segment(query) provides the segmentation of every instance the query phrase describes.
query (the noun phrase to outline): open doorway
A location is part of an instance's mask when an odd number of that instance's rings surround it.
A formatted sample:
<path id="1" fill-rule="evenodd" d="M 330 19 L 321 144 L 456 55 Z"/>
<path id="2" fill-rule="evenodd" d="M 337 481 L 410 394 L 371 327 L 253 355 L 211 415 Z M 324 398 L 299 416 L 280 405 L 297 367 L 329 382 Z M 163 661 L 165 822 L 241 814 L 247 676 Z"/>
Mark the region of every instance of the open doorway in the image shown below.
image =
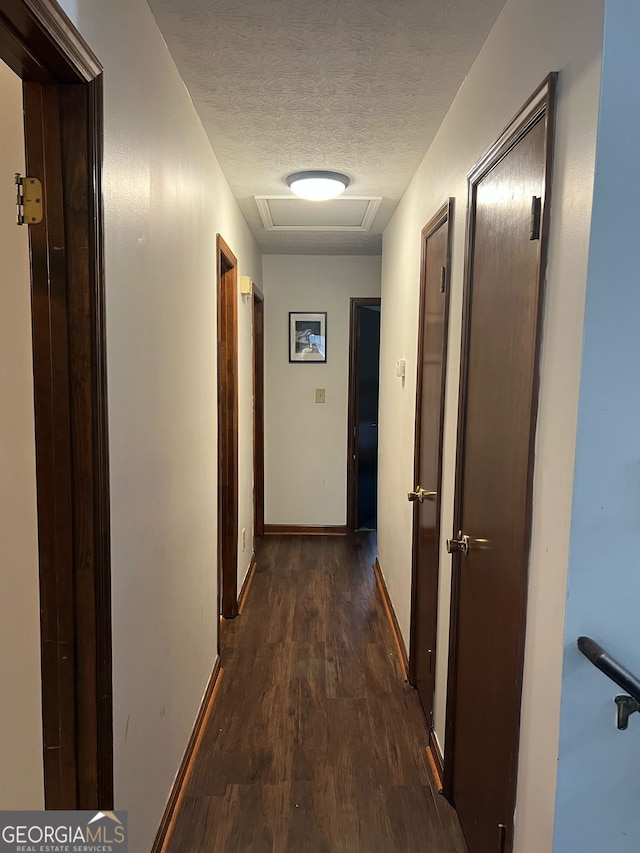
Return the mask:
<path id="1" fill-rule="evenodd" d="M 101 183 L 103 126 L 101 65 L 54 0 L 16 1 L 0 9 L 0 58 L 23 82 L 25 174 L 41 182 L 42 219 L 29 215 L 29 232 L 37 509 L 44 776 L 44 803 L 49 810 L 111 808 L 113 800 L 109 490 L 105 350 Z"/>
<path id="2" fill-rule="evenodd" d="M 40 611 L 38 573 L 37 495 L 34 421 L 29 246 L 27 229 L 16 225 L 14 173 L 24 173 L 25 154 L 22 80 L 0 59 L 0 255 L 2 262 L 0 329 L 0 399 L 2 403 L 0 422 L 0 666 L 4 695 L 21 699 L 0 703 L 0 752 L 3 768 L 0 778 L 0 799 L 3 809 L 41 809 L 44 803 L 43 743 L 41 701 Z"/>
<path id="3" fill-rule="evenodd" d="M 351 298 L 350 338 L 349 422 L 348 429 L 348 466 L 347 487 L 348 515 L 347 522 L 349 531 L 371 531 L 377 529 L 377 482 L 379 367 L 381 298 Z"/>
<path id="4" fill-rule="evenodd" d="M 254 283 L 252 296 L 253 304 L 253 431 L 254 439 L 254 538 L 264 534 L 264 296 Z"/>

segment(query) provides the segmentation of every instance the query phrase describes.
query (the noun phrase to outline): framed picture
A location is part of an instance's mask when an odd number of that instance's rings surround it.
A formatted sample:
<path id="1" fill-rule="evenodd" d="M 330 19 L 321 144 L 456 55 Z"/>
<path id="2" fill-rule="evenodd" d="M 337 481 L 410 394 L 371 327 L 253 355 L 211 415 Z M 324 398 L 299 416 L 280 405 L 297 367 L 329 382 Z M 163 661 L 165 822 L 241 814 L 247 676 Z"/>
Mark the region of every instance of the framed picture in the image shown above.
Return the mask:
<path id="1" fill-rule="evenodd" d="M 289 312 L 289 362 L 301 362 L 305 363 L 314 362 L 326 363 L 326 312 Z"/>

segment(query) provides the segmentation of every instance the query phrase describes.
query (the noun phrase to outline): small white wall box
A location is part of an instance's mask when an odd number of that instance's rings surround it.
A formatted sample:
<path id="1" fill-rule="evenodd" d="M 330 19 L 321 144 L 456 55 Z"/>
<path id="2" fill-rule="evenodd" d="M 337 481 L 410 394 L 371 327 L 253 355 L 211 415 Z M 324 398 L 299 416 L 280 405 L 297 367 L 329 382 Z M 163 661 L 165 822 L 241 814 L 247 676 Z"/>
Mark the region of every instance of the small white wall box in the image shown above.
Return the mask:
<path id="1" fill-rule="evenodd" d="M 403 358 L 396 361 L 396 376 L 403 378 L 405 377 L 406 362 Z"/>
<path id="2" fill-rule="evenodd" d="M 250 276 L 241 276 L 240 281 L 240 291 L 241 295 L 251 295 L 253 292 L 253 281 Z"/>

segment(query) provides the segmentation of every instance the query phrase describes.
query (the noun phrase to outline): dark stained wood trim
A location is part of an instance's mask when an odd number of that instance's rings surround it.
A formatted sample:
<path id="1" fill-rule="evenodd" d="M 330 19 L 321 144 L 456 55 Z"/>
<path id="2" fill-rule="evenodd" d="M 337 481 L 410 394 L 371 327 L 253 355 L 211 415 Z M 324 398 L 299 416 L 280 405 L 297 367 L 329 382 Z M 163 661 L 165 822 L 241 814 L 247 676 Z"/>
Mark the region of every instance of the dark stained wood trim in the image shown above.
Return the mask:
<path id="1" fill-rule="evenodd" d="M 264 302 L 264 295 L 261 289 L 252 281 L 252 295 L 255 300 L 260 302 Z"/>
<path id="2" fill-rule="evenodd" d="M 217 333 L 218 355 L 218 580 L 221 615 L 227 620 L 238 616 L 237 586 L 238 554 L 238 317 L 237 258 L 219 233 L 217 239 L 217 298 L 218 312 Z"/>
<path id="3" fill-rule="evenodd" d="M 358 462 L 357 457 L 358 445 L 354 432 L 357 426 L 358 398 L 358 380 L 357 363 L 358 351 L 357 328 L 357 311 L 359 305 L 381 305 L 381 297 L 351 297 L 350 302 L 349 348 L 348 413 L 347 473 L 347 528 L 351 533 L 356 529 L 358 492 L 357 484 Z"/>
<path id="4" fill-rule="evenodd" d="M 96 682 L 98 748 L 98 802 L 112 804 L 114 800 L 113 759 L 112 633 L 110 491 L 108 412 L 107 341 L 105 306 L 106 302 L 103 229 L 104 217 L 102 179 L 103 149 L 103 79 L 101 75 L 87 86 L 88 126 L 92 128 L 87 141 L 91 181 L 90 201 L 91 223 L 89 234 L 89 252 L 91 279 L 96 283 L 90 306 L 90 321 L 96 337 L 92 347 L 93 383 L 93 421 L 94 431 L 93 454 L 95 475 L 93 516 L 96 557 L 95 586 Z"/>
<path id="5" fill-rule="evenodd" d="M 24 81 L 26 172 L 43 180 L 45 218 L 40 225 L 30 227 L 40 591 L 45 803 L 48 809 L 112 808 L 113 798 L 109 489 L 101 179 L 103 122 L 101 65 L 56 2 L 49 0 L 0 0 L 0 56 Z"/>
<path id="6" fill-rule="evenodd" d="M 255 551 L 252 556 L 252 560 L 248 571 L 244 579 L 238 599 L 238 609 L 240 615 L 243 611 L 251 584 L 253 580 L 257 566 Z"/>
<path id="7" fill-rule="evenodd" d="M 193 768 L 196 759 L 199 751 L 206 726 L 211 714 L 224 672 L 218 655 L 210 677 L 182 760 L 174 781 L 162 819 L 152 847 L 151 853 L 162 853 L 167 850 L 170 842 Z"/>
<path id="8" fill-rule="evenodd" d="M 101 228 L 97 227 L 94 213 L 101 210 L 102 132 L 94 134 L 93 143 L 89 131 L 102 115 L 102 77 L 87 85 L 60 86 L 61 145 L 65 197 L 78 200 L 66 210 L 66 233 L 70 249 L 67 262 L 67 308 L 69 327 L 69 352 L 70 400 L 72 408 L 72 470 L 75 584 L 76 630 L 76 662 L 78 722 L 76 737 L 78 753 L 78 795 L 80 808 L 92 808 L 95 802 L 112 799 L 111 634 L 111 597 L 110 578 L 105 571 L 97 572 L 94 567 L 108 565 L 110 560 L 110 532 L 108 490 L 108 453 L 106 363 L 106 347 L 104 317 L 104 284 Z M 86 184 L 88 174 L 93 189 L 87 195 Z M 87 280 L 93 282 L 93 289 L 86 286 Z M 87 428 L 78 432 L 80 422 Z M 99 744 L 95 754 L 92 743 Z"/>
<path id="9" fill-rule="evenodd" d="M 380 592 L 383 604 L 398 653 L 398 659 L 401 676 L 404 680 L 408 679 L 408 659 L 405 642 L 402 636 L 393 605 L 391 601 L 378 558 L 376 556 L 373 566 L 374 571 L 378 588 Z"/>
<path id="10" fill-rule="evenodd" d="M 45 83 L 89 83 L 103 72 L 101 64 L 59 5 L 53 0 L 0 0 L 0 39 L 2 59 L 24 80 Z"/>
<path id="11" fill-rule="evenodd" d="M 253 437 L 254 503 L 254 548 L 255 546 L 255 537 L 264 535 L 264 298 L 254 283 L 253 289 Z M 259 335 L 255 334 L 258 326 L 261 330 Z"/>
<path id="12" fill-rule="evenodd" d="M 75 667 L 73 494 L 72 471 L 70 379 L 68 371 L 70 360 L 66 284 L 67 248 L 65 238 L 62 163 L 58 87 L 31 83 L 24 86 L 26 171 L 36 177 L 46 177 L 44 188 L 45 217 L 39 225 L 29 226 L 32 287 L 32 322 L 39 561 L 41 620 L 45 805 L 50 809 L 56 802 L 58 808 L 74 808 L 78 770 L 75 733 L 77 722 Z"/>
<path id="13" fill-rule="evenodd" d="M 347 535 L 348 531 L 346 525 L 340 526 L 302 525 L 264 524 L 264 535 L 318 535 L 341 536 Z"/>
<path id="14" fill-rule="evenodd" d="M 446 399 L 446 385 L 450 297 L 450 280 L 454 198 L 450 197 L 441 207 L 423 229 L 421 235 L 422 244 L 421 251 L 420 296 L 418 318 L 418 335 L 416 403 L 414 447 L 414 479 L 412 488 L 417 487 L 420 470 L 422 423 L 423 358 L 424 344 L 422 319 L 426 303 L 426 251 L 428 239 L 448 221 L 448 229 L 447 258 L 446 263 L 444 331 L 442 359 L 443 363 L 441 394 L 442 403 L 439 421 L 439 456 L 437 480 L 436 525 L 436 542 L 440 544 L 441 532 L 441 503 L 444 432 L 444 418 Z M 414 687 L 416 682 L 416 663 L 415 659 L 417 590 L 418 524 L 418 504 L 414 502 L 413 513 L 412 547 L 411 623 L 410 632 L 409 681 Z M 436 653 L 436 642 L 433 646 L 434 661 Z"/>
<path id="15" fill-rule="evenodd" d="M 442 794 L 443 790 L 442 783 L 443 763 L 437 743 L 431 731 L 429 734 L 429 744 L 426 748 L 426 752 L 427 762 L 432 775 L 433 785 L 437 793 Z"/>
<path id="16" fill-rule="evenodd" d="M 496 142 L 469 173 L 468 188 L 461 353 L 456 462 L 453 536 L 460 529 L 461 521 L 466 418 L 467 387 L 469 368 L 469 351 L 471 288 L 473 273 L 472 262 L 474 245 L 475 195 L 478 183 L 526 134 L 537 121 L 544 121 L 546 128 L 546 164 L 541 239 L 538 270 L 539 293 L 535 371 L 531 412 L 532 424 L 536 423 L 539 391 L 540 349 L 544 296 L 544 288 L 549 234 L 557 73 L 551 73 L 505 129 Z M 461 565 L 459 555 L 454 554 L 452 560 L 452 577 L 446 722 L 443 791 L 446 798 L 453 804 L 455 739 L 456 679 L 458 651 L 460 579 Z M 527 504 L 527 530 L 523 546 L 527 564 L 531 540 L 533 479 L 535 452 L 535 429 L 532 429 L 528 471 Z M 525 583 L 519 608 L 520 632 L 518 653 L 520 660 L 519 687 L 521 691 L 524 656 L 527 587 Z M 514 782 L 510 796 L 511 814 L 515 809 L 518 753 L 516 749 L 513 759 L 514 764 L 512 776 Z M 520 711 L 518 707 L 516 724 L 519 728 Z M 511 850 L 512 838 L 507 843 Z"/>

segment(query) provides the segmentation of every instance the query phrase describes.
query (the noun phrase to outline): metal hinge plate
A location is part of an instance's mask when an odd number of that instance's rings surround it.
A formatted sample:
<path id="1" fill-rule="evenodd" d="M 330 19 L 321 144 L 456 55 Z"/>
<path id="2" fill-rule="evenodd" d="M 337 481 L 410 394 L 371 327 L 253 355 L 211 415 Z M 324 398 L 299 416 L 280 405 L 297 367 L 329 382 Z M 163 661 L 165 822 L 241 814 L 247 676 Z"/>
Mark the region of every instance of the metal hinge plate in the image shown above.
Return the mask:
<path id="1" fill-rule="evenodd" d="M 15 178 L 17 209 L 17 225 L 32 224 L 37 224 L 41 222 L 43 218 L 43 198 L 42 185 L 39 179 L 30 177 L 22 177 L 19 173 L 15 173 Z"/>
<path id="2" fill-rule="evenodd" d="M 505 824 L 498 824 L 498 853 L 505 853 L 506 849 L 507 833 L 507 828 Z"/>
<path id="3" fill-rule="evenodd" d="M 541 197 L 533 196 L 532 200 L 530 220 L 530 235 L 529 239 L 532 241 L 540 239 L 540 234 L 542 203 Z"/>

